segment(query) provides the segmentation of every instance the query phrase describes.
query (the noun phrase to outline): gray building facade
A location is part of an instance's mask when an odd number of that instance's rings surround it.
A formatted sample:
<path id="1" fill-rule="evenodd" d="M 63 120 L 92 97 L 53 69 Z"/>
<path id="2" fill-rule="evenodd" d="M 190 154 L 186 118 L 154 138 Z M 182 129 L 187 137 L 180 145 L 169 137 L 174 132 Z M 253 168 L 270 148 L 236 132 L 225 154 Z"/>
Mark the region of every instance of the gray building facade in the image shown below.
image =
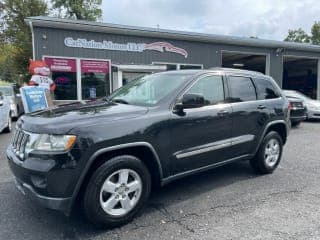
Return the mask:
<path id="1" fill-rule="evenodd" d="M 33 41 L 33 59 L 44 59 L 51 66 L 52 78 L 58 84 L 56 100 L 75 100 L 87 99 L 91 96 L 101 96 L 109 93 L 136 77 L 154 72 L 184 69 L 207 69 L 213 67 L 230 67 L 260 71 L 273 77 L 282 88 L 298 90 L 313 98 L 320 98 L 320 79 L 318 75 L 320 54 L 320 47 L 312 45 L 266 40 L 196 33 L 110 24 L 43 17 L 33 17 L 25 19 L 31 28 Z"/>

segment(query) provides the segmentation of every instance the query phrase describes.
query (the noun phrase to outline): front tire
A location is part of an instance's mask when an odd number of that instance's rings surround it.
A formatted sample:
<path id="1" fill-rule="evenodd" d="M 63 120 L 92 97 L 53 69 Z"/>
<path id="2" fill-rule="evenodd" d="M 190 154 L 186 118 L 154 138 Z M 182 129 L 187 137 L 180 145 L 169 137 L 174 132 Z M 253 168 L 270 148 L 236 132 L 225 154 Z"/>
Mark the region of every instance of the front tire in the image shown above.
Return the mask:
<path id="1" fill-rule="evenodd" d="M 263 174 L 270 174 L 276 169 L 280 162 L 282 156 L 283 146 L 283 142 L 281 137 L 277 132 L 273 131 L 270 131 L 264 138 L 255 157 L 249 161 L 253 169 L 257 172 Z"/>
<path id="2" fill-rule="evenodd" d="M 125 155 L 112 158 L 99 167 L 92 175 L 85 191 L 83 204 L 85 213 L 88 219 L 96 225 L 110 228 L 120 226 L 131 221 L 140 211 L 150 195 L 151 187 L 151 177 L 149 172 L 143 163 L 137 158 L 133 156 Z"/>

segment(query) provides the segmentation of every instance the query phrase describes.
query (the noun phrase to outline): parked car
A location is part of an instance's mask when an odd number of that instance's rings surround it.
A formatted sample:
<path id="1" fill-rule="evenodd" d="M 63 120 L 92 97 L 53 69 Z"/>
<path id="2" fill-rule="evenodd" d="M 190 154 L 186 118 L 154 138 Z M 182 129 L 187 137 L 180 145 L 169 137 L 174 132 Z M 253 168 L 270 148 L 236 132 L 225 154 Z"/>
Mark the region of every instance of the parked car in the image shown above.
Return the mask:
<path id="1" fill-rule="evenodd" d="M 287 97 L 290 103 L 290 117 L 291 125 L 293 126 L 297 126 L 301 124 L 301 122 L 302 122 L 307 119 L 307 110 L 304 104 L 303 100 L 295 98 Z"/>
<path id="2" fill-rule="evenodd" d="M 300 92 L 292 90 L 284 90 L 286 96 L 303 100 L 305 107 L 306 105 L 307 113 L 307 119 L 320 119 L 320 101 L 312 99 L 305 95 Z"/>
<path id="3" fill-rule="evenodd" d="M 0 132 L 11 132 L 12 127 L 11 114 L 10 106 L 9 101 L 5 98 L 3 93 L 1 91 L 0 93 Z"/>
<path id="4" fill-rule="evenodd" d="M 9 99 L 10 107 L 11 111 L 11 115 L 13 118 L 17 118 L 22 114 L 24 113 L 23 103 L 22 102 L 21 97 L 19 93 L 16 94 L 13 86 L 0 86 L 0 90 L 4 95 L 5 97 Z"/>
<path id="5" fill-rule="evenodd" d="M 238 70 L 217 68 L 212 70 L 192 70 L 172 71 L 148 75 L 131 81 L 116 91 L 108 98 L 91 102 L 63 106 L 24 115 L 17 122 L 17 128 L 12 141 L 6 152 L 10 167 L 15 176 L 18 189 L 45 207 L 62 211 L 68 216 L 75 202 L 82 202 L 86 216 L 94 223 L 110 227 L 118 226 L 132 220 L 142 208 L 149 196 L 152 187 L 166 184 L 176 179 L 237 161 L 249 160 L 253 169 L 262 174 L 272 173 L 278 166 L 287 137 L 289 125 L 289 103 L 273 79 L 260 73 Z"/>

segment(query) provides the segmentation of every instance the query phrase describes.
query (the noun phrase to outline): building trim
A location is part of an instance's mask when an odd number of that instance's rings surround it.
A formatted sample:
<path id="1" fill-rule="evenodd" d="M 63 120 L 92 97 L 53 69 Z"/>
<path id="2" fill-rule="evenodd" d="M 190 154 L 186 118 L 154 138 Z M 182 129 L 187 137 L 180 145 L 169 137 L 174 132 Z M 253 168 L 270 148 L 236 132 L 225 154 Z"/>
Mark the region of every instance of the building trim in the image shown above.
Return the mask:
<path id="1" fill-rule="evenodd" d="M 54 18 L 42 16 L 36 17 L 29 17 L 24 20 L 27 22 L 32 22 L 33 26 L 39 27 L 54 28 L 73 30 L 108 33 L 115 34 L 129 35 L 160 38 L 165 39 L 170 39 L 217 43 L 224 44 L 256 47 L 279 48 L 298 50 L 316 52 L 320 53 L 320 46 L 302 43 L 296 43 L 272 40 L 258 39 L 246 37 L 239 37 L 222 35 L 198 33 L 192 32 L 153 28 L 131 26 L 125 25 L 105 23 L 78 20 Z"/>

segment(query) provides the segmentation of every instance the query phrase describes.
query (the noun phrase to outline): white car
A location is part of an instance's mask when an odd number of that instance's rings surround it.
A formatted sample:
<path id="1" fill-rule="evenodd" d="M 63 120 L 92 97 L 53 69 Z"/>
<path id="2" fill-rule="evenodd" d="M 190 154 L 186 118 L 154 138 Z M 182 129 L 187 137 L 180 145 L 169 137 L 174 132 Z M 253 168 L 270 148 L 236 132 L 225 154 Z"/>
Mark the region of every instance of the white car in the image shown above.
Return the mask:
<path id="1" fill-rule="evenodd" d="M 0 92 L 0 132 L 11 132 L 12 128 L 12 123 L 11 114 L 10 103 L 8 99 L 3 96 L 2 92 Z"/>
<path id="2" fill-rule="evenodd" d="M 0 86 L 0 92 L 2 92 L 5 98 L 9 99 L 9 103 L 11 111 L 11 117 L 16 118 L 17 118 L 22 114 L 24 113 L 24 110 L 20 94 L 16 94 L 14 90 L 14 88 L 15 87 L 7 85 L 9 86 Z"/>
<path id="3" fill-rule="evenodd" d="M 312 99 L 305 95 L 300 92 L 292 90 L 284 90 L 285 95 L 288 97 L 300 99 L 304 101 L 304 105 L 306 106 L 307 110 L 307 119 L 320 119 L 320 101 Z"/>

